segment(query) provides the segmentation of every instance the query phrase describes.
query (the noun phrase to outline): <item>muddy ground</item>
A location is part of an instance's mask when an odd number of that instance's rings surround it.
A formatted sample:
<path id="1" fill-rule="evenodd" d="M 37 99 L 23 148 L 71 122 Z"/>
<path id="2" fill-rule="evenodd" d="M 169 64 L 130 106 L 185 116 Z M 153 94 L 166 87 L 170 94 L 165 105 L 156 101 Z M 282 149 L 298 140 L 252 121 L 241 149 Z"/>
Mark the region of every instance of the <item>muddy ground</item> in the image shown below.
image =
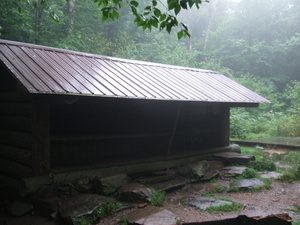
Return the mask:
<path id="1" fill-rule="evenodd" d="M 162 206 L 170 210 L 181 218 L 185 222 L 197 222 L 217 220 L 228 218 L 234 218 L 239 215 L 256 216 L 265 216 L 274 214 L 287 213 L 293 218 L 293 221 L 300 221 L 300 215 L 292 211 L 294 205 L 300 205 L 300 181 L 294 183 L 290 183 L 277 181 L 272 181 L 272 189 L 258 192 L 248 192 L 226 193 L 218 193 L 213 196 L 229 198 L 244 205 L 243 210 L 239 212 L 226 212 L 210 213 L 206 211 L 195 209 L 195 208 L 181 203 L 180 199 L 185 196 L 198 196 L 206 192 L 205 188 L 209 188 L 210 183 L 206 184 L 191 184 L 182 189 L 175 191 L 172 193 L 168 194 L 165 202 Z M 123 216 L 125 216 L 134 209 L 124 211 L 100 221 L 100 225 L 109 224 L 118 224 L 119 219 Z"/>
<path id="2" fill-rule="evenodd" d="M 216 187 L 216 182 L 220 185 L 229 186 L 229 180 L 223 180 L 219 178 L 213 182 L 190 184 L 180 189 L 167 194 L 166 200 L 164 202 L 163 207 L 171 211 L 179 217 L 184 223 L 217 220 L 228 218 L 234 218 L 239 215 L 256 216 L 265 216 L 275 214 L 286 213 L 290 215 L 294 221 L 300 221 L 300 212 L 293 211 L 293 206 L 300 206 L 300 181 L 291 183 L 274 180 L 272 182 L 272 188 L 268 190 L 264 190 L 257 192 L 253 192 L 249 191 L 245 192 L 239 192 L 229 193 L 225 192 L 212 194 L 215 196 L 228 198 L 244 205 L 243 209 L 239 212 L 218 212 L 212 213 L 195 208 L 181 203 L 181 198 L 188 196 L 199 196 L 204 193 L 206 193 Z M 34 213 L 29 214 L 19 217 L 12 217 L 7 215 L 2 208 L 0 212 L 0 225 L 57 225 L 56 221 L 52 219 L 39 216 Z M 124 210 L 99 221 L 99 225 L 109 225 L 120 224 L 120 218 L 125 217 L 138 207 L 135 208 Z"/>

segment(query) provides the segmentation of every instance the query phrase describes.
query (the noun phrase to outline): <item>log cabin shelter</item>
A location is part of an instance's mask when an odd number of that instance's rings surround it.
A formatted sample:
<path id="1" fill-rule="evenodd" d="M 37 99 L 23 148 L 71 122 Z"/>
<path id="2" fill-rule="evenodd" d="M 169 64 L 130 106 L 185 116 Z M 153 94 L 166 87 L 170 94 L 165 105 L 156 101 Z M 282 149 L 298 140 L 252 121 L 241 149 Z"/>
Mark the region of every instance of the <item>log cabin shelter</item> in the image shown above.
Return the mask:
<path id="1" fill-rule="evenodd" d="M 148 162 L 162 162 L 161 168 L 169 166 L 169 160 L 187 157 L 192 157 L 226 149 L 229 145 L 229 116 L 231 107 L 256 107 L 268 100 L 221 74 L 214 71 L 110 57 L 5 40 L 0 40 L 0 171 L 0 177 L 6 180 L 48 175 L 50 172 L 88 170 L 92 168 L 115 168 L 122 165 L 140 164 L 135 170 L 143 170 Z M 127 167 L 123 167 L 125 172 L 130 172 Z"/>

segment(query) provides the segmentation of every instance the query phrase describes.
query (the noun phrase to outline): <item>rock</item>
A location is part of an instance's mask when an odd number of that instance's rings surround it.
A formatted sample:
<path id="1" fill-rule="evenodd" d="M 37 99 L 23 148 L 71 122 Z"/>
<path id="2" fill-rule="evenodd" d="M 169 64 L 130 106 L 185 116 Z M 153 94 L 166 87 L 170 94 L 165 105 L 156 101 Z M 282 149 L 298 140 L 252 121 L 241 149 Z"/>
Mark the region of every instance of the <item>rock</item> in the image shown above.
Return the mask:
<path id="1" fill-rule="evenodd" d="M 208 162 L 210 166 L 209 168 L 212 169 L 219 169 L 224 167 L 224 163 L 222 161 L 218 161 L 214 160 L 215 161 L 208 161 Z"/>
<path id="2" fill-rule="evenodd" d="M 178 168 L 178 171 L 180 175 L 194 179 L 199 180 L 204 177 L 208 170 L 209 170 L 210 166 L 210 165 L 207 161 L 203 160 L 204 161 L 200 161 L 200 162 L 188 165 Z"/>
<path id="3" fill-rule="evenodd" d="M 201 180 L 209 180 L 219 175 L 219 171 L 215 169 L 207 171 L 203 177 L 202 176 Z"/>
<path id="4" fill-rule="evenodd" d="M 253 179 L 249 179 L 239 180 L 232 183 L 231 186 L 236 186 L 240 189 L 253 189 L 254 187 L 258 187 L 264 185 L 264 182 L 259 179 L 255 178 L 251 178 Z"/>
<path id="5" fill-rule="evenodd" d="M 203 210 L 205 210 L 210 207 L 220 206 L 227 205 L 232 205 L 232 202 L 228 201 L 220 200 L 208 197 L 200 197 L 186 196 L 181 199 L 181 202 L 187 203 L 188 205 L 193 206 L 199 208 Z"/>
<path id="6" fill-rule="evenodd" d="M 79 193 L 84 193 L 91 192 L 93 190 L 94 186 L 90 181 L 91 181 L 89 177 L 86 177 L 78 179 L 76 183 L 75 182 L 75 187 L 76 191 L 81 192 Z"/>
<path id="7" fill-rule="evenodd" d="M 154 189 L 149 187 L 146 187 L 145 185 L 138 183 L 130 183 L 122 186 L 119 191 L 119 196 L 120 200 L 125 201 L 139 203 L 150 202 L 151 198 L 151 196 L 155 194 L 156 193 Z"/>
<path id="8" fill-rule="evenodd" d="M 270 172 L 261 172 L 260 174 L 262 178 L 275 178 L 275 179 L 280 177 L 281 176 L 283 175 L 281 173 L 277 173 L 277 172 L 272 171 Z"/>
<path id="9" fill-rule="evenodd" d="M 139 209 L 127 215 L 127 219 L 129 223 L 129 224 L 150 225 L 166 225 L 177 224 L 180 219 L 180 218 L 170 211 L 166 209 L 152 206 L 147 207 L 142 209 Z"/>
<path id="10" fill-rule="evenodd" d="M 143 178 L 139 178 L 138 181 L 143 184 L 153 184 L 162 182 L 171 180 L 175 178 L 176 177 L 175 174 L 164 174 L 166 175 L 161 175 L 151 176 Z"/>
<path id="11" fill-rule="evenodd" d="M 233 166 L 229 166 L 227 167 L 223 167 L 220 171 L 221 176 L 227 178 L 231 177 L 235 177 L 242 174 L 247 168 L 248 167 L 239 166 L 241 167 Z"/>
<path id="12" fill-rule="evenodd" d="M 224 161 L 225 164 L 236 163 L 243 163 L 255 160 L 255 157 L 251 155 L 247 155 L 241 154 L 234 152 L 224 152 L 220 153 L 214 154 L 215 157 L 223 161 Z"/>
<path id="13" fill-rule="evenodd" d="M 231 149 L 230 151 L 232 152 L 241 153 L 241 149 L 239 145 L 237 144 L 233 144 L 229 146 Z"/>
<path id="14" fill-rule="evenodd" d="M 178 178 L 176 179 L 167 181 L 159 183 L 152 185 L 152 189 L 153 188 L 157 190 L 160 190 L 168 192 L 181 188 L 186 185 L 186 180 L 183 178 Z"/>
<path id="15" fill-rule="evenodd" d="M 116 202 L 116 200 L 112 198 L 104 196 L 92 194 L 82 194 L 77 196 L 76 196 L 63 203 L 60 207 L 59 212 L 61 217 L 67 221 L 73 221 L 77 218 L 84 215 L 89 215 L 93 213 L 95 209 L 96 209 L 101 206 L 110 202 Z"/>
<path id="16" fill-rule="evenodd" d="M 125 174 L 120 174 L 116 175 L 102 178 L 99 180 L 101 187 L 102 193 L 105 195 L 109 195 L 113 193 L 118 190 L 121 186 L 130 182 L 131 182 L 131 178 L 130 178 Z M 97 179 L 96 177 L 95 179 Z"/>
<path id="17" fill-rule="evenodd" d="M 21 216 L 26 214 L 32 211 L 33 209 L 33 205 L 29 204 L 30 203 L 16 201 L 12 203 L 9 209 L 9 214 L 13 216 Z"/>

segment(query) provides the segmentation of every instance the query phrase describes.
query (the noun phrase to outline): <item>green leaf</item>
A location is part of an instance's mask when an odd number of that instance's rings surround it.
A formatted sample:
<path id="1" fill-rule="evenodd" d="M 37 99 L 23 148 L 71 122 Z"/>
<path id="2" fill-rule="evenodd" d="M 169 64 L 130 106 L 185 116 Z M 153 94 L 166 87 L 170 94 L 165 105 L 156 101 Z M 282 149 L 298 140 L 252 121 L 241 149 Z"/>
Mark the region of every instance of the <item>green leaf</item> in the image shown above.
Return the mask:
<path id="1" fill-rule="evenodd" d="M 177 35 L 178 40 L 180 40 L 183 36 L 184 32 L 182 30 L 178 32 Z"/>
<path id="2" fill-rule="evenodd" d="M 139 3 L 136 1 L 131 1 L 130 4 L 131 5 L 135 6 L 133 7 L 138 7 Z"/>
<path id="3" fill-rule="evenodd" d="M 154 8 L 154 14 L 156 17 L 160 17 L 161 16 L 161 12 L 158 8 Z"/>
<path id="4" fill-rule="evenodd" d="M 183 0 L 181 0 L 180 3 L 180 4 L 183 9 L 187 9 L 187 2 Z"/>
<path id="5" fill-rule="evenodd" d="M 160 17 L 160 21 L 164 21 L 167 17 L 167 15 L 166 14 L 162 14 Z"/>
<path id="6" fill-rule="evenodd" d="M 176 4 L 175 7 L 174 11 L 177 16 L 178 14 L 181 10 L 181 6 L 178 4 Z"/>
<path id="7" fill-rule="evenodd" d="M 153 6 L 156 6 L 157 5 L 157 1 L 155 0 L 153 0 L 152 3 Z"/>

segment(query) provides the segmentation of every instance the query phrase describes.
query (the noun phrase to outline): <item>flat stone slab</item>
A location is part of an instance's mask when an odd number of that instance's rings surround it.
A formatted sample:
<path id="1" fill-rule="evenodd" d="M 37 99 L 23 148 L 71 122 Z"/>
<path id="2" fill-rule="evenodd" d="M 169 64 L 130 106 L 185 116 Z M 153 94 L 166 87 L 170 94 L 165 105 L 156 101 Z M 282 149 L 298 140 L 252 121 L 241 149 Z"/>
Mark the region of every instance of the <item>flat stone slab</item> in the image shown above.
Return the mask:
<path id="1" fill-rule="evenodd" d="M 199 180 L 204 177 L 207 172 L 210 168 L 210 164 L 205 160 L 201 160 L 203 161 L 199 161 L 199 162 L 187 165 L 184 166 L 179 168 L 178 169 L 179 174 L 185 177 L 191 178 L 197 180 Z"/>
<path id="2" fill-rule="evenodd" d="M 80 216 L 92 214 L 94 210 L 103 205 L 110 202 L 115 202 L 117 201 L 113 198 L 94 194 L 81 194 L 70 199 L 62 204 L 59 210 L 60 214 L 63 218 L 70 219 L 80 217 Z"/>
<path id="3" fill-rule="evenodd" d="M 275 179 L 280 177 L 281 176 L 283 175 L 281 173 L 277 173 L 277 172 L 272 171 L 270 172 L 261 172 L 260 174 L 262 178 L 274 178 Z"/>
<path id="4" fill-rule="evenodd" d="M 120 174 L 112 176 L 102 178 L 99 180 L 101 185 L 102 191 L 104 195 L 108 195 L 111 194 L 121 187 L 123 185 L 130 182 L 132 180 L 125 174 Z"/>
<path id="5" fill-rule="evenodd" d="M 121 201 L 133 202 L 137 203 L 141 203 L 150 202 L 151 198 L 151 196 L 155 194 L 156 193 L 154 189 L 150 187 L 148 187 L 142 184 L 138 183 L 130 183 L 122 186 L 119 191 L 119 197 Z"/>
<path id="6" fill-rule="evenodd" d="M 186 196 L 181 199 L 181 202 L 187 203 L 188 205 L 200 208 L 200 209 L 205 210 L 210 207 L 213 207 L 225 205 L 232 205 L 232 202 L 221 200 L 216 199 L 208 197 L 202 197 Z"/>
<path id="7" fill-rule="evenodd" d="M 223 153 L 218 153 L 214 154 L 214 156 L 223 161 L 227 163 L 234 163 L 232 162 L 240 163 L 238 162 L 243 163 L 255 160 L 255 157 L 251 155 L 247 155 L 241 154 L 234 152 L 221 152 Z"/>
<path id="8" fill-rule="evenodd" d="M 186 179 L 182 178 L 178 178 L 176 179 L 167 181 L 155 184 L 152 185 L 152 189 L 153 188 L 156 190 L 160 190 L 168 192 L 181 188 L 186 185 Z"/>
<path id="9" fill-rule="evenodd" d="M 253 179 L 249 179 L 239 180 L 232 183 L 231 186 L 236 186 L 240 189 L 253 189 L 254 187 L 258 187 L 264 185 L 264 182 L 262 180 L 255 178 L 251 178 Z"/>
<path id="10" fill-rule="evenodd" d="M 134 211 L 126 216 L 129 223 L 130 224 L 151 225 L 166 225 L 177 224 L 177 223 L 180 219 L 179 217 L 167 209 L 150 206 L 145 208 Z"/>
<path id="11" fill-rule="evenodd" d="M 247 168 L 248 167 L 238 166 L 240 167 L 234 166 L 226 166 L 228 167 L 224 167 L 219 170 L 221 175 L 222 176 L 227 178 L 231 177 L 235 177 L 242 174 Z"/>

